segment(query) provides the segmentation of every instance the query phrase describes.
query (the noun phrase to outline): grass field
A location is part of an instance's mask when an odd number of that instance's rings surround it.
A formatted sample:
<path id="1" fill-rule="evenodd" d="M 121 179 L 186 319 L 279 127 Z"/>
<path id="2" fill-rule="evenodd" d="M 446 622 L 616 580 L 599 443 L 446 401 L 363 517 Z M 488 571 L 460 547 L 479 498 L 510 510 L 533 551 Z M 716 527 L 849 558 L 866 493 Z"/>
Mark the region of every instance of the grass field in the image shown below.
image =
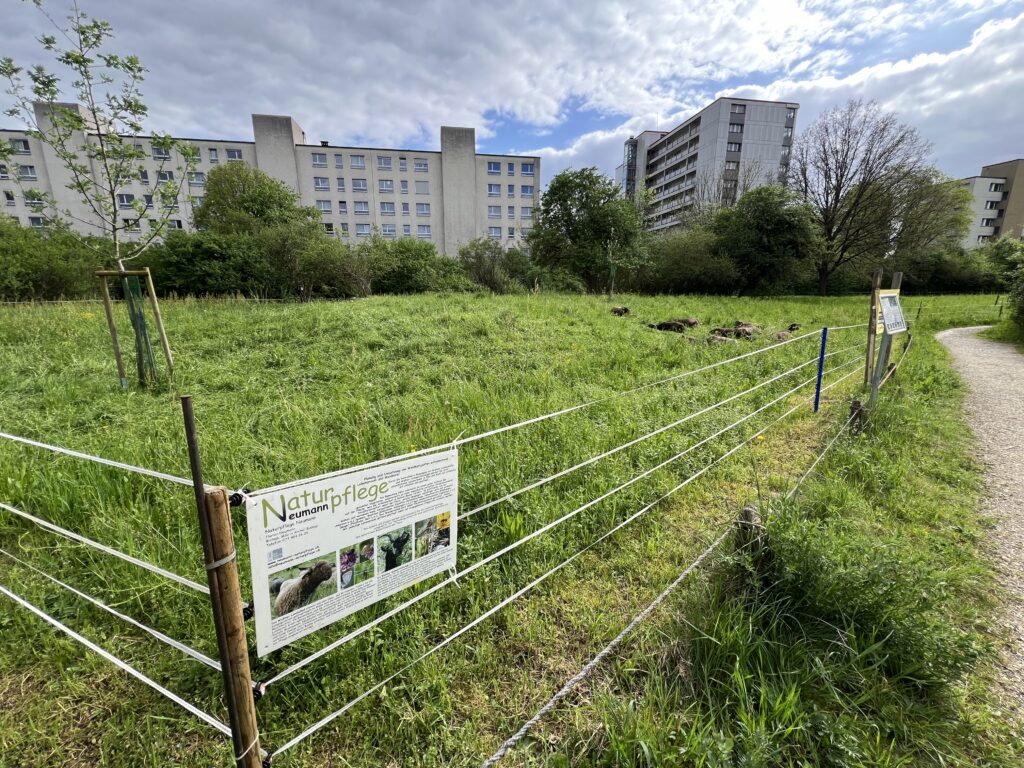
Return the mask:
<path id="1" fill-rule="evenodd" d="M 207 481 L 256 489 L 451 440 L 626 389 L 748 351 L 794 321 L 808 329 L 865 322 L 863 299 L 618 298 L 633 310 L 625 319 L 609 315 L 609 302 L 593 297 L 493 297 L 456 295 L 289 305 L 194 301 L 168 302 L 163 311 L 177 360 L 175 387 L 120 393 L 100 304 L 0 308 L 0 430 L 175 474 L 188 475 L 177 393 L 193 394 Z M 318 735 L 275 761 L 275 765 L 472 765 L 486 755 L 660 590 L 746 500 L 788 487 L 847 410 L 851 386 L 831 391 L 821 418 L 800 410 L 784 426 L 595 549 L 535 591 L 353 709 Z M 18 608 L 5 606 L 0 625 L 0 766 L 220 764 L 228 749 L 218 735 Z M 405 612 L 271 689 L 259 705 L 265 747 L 278 746 L 669 489 L 797 401 L 792 398 Z M 647 432 L 816 357 L 818 338 L 812 337 L 743 361 L 467 446 L 460 454 L 460 506 L 466 510 Z M 204 580 L 191 490 L 0 441 L 0 500 L 199 581 Z M 459 563 L 462 568 L 671 456 L 813 376 L 812 366 L 579 472 L 467 519 L 459 527 Z M 0 512 L 0 547 L 211 655 L 217 650 L 204 598 L 125 564 L 60 539 Z M 74 599 L 37 575 L 3 557 L 2 582 L 180 694 L 222 717 L 220 676 Z M 511 761 L 598 759 L 608 704 L 600 701 L 554 719 L 545 736 L 551 744 L 576 744 L 572 751 L 518 755 Z M 255 677 L 263 679 L 410 595 L 406 592 L 254 664 Z M 993 297 L 947 297 L 925 301 L 920 329 L 994 319 Z M 712 346 L 703 342 L 708 328 L 742 319 L 764 326 L 763 340 Z M 829 350 L 861 345 L 829 360 L 836 365 L 862 358 L 863 329 L 831 333 Z M 652 330 L 645 324 L 691 314 L 704 324 L 686 337 Z M 917 375 L 950 378 L 934 348 Z M 250 590 L 243 519 L 236 524 L 244 591 Z M 637 642 L 644 643 L 673 642 L 652 628 Z"/>

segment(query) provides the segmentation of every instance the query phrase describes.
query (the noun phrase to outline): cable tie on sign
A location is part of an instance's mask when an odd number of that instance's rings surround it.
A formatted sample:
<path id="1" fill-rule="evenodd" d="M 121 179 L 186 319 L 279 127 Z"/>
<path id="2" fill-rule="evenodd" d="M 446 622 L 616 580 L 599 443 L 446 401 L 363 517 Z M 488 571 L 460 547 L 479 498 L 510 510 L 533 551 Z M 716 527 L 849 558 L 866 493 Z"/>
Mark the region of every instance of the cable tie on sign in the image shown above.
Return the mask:
<path id="1" fill-rule="evenodd" d="M 211 563 L 207 563 L 205 567 L 207 571 L 213 571 L 229 563 L 235 559 L 237 555 L 237 549 L 233 549 L 231 553 Z"/>

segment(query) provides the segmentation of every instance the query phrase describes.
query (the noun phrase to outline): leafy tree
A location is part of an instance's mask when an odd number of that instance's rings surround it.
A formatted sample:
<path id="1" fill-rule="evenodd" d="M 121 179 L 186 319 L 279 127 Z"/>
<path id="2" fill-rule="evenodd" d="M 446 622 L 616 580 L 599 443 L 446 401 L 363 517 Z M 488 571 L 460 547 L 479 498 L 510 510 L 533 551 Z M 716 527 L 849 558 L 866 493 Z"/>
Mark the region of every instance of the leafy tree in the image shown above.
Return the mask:
<path id="1" fill-rule="evenodd" d="M 299 206 L 299 195 L 282 182 L 264 172 L 245 163 L 236 162 L 217 167 L 207 174 L 203 202 L 195 211 L 193 224 L 195 228 L 223 234 L 253 233 L 263 229 L 285 225 L 319 225 L 321 214 L 315 208 Z"/>
<path id="2" fill-rule="evenodd" d="M 62 84 L 60 76 L 37 64 L 26 70 L 8 57 L 0 58 L 0 76 L 8 81 L 7 93 L 15 103 L 5 114 L 23 120 L 28 134 L 48 144 L 68 174 L 67 188 L 77 193 L 82 205 L 76 208 L 59 206 L 53 196 L 32 188 L 25 189 L 26 198 L 37 200 L 52 222 L 73 222 L 112 241 L 114 258 L 120 263 L 137 257 L 166 232 L 170 217 L 176 214 L 181 189 L 198 156 L 195 148 L 165 134 L 154 134 L 149 140 L 154 154 L 163 157 L 157 171 L 146 183 L 142 163 L 148 154 L 140 138 L 148 111 L 140 90 L 146 71 L 136 56 L 113 53 L 107 49 L 114 32 L 108 22 L 90 17 L 74 3 L 65 24 L 43 10 L 41 0 L 33 0 L 53 31 L 38 38 L 43 50 L 69 72 L 76 104 L 61 103 Z M 131 184 L 142 184 L 147 194 L 119 200 L 119 195 Z M 106 255 L 105 246 L 88 236 L 79 241 L 98 255 Z M 0 159 L 10 160 L 11 146 L 0 146 Z M 140 231 L 143 219 L 149 219 L 149 228 L 137 238 L 130 235 Z M 160 172 L 176 170 L 175 180 Z M 148 209 L 145 197 L 158 202 Z"/>
<path id="3" fill-rule="evenodd" d="M 646 291 L 658 293 L 730 294 L 738 288 L 739 277 L 734 261 L 718 251 L 716 236 L 710 227 L 695 224 L 688 227 L 673 230 L 652 240 L 651 245 L 652 271 L 648 280 L 642 284 Z"/>
<path id="4" fill-rule="evenodd" d="M 582 279 L 588 289 L 594 291 L 613 286 L 615 273 L 618 269 L 637 270 L 648 261 L 642 206 L 620 196 L 618 185 L 592 168 L 563 171 L 556 175 L 542 197 L 528 241 L 533 257 L 537 264 L 556 271 L 567 272 Z"/>
<path id="5" fill-rule="evenodd" d="M 16 219 L 0 214 L 0 298 L 10 301 L 76 298 L 95 294 L 96 284 L 93 274 L 97 259 L 92 252 L 82 251 L 79 238 L 61 229 L 43 231 L 22 227 Z M 94 246 L 109 257 L 110 242 L 96 238 Z"/>
<path id="6" fill-rule="evenodd" d="M 506 251 L 498 240 L 486 236 L 472 240 L 459 248 L 458 259 L 469 278 L 474 282 L 496 293 L 502 294 L 522 291 L 524 287 L 511 276 L 504 263 L 506 259 Z"/>
<path id="7" fill-rule="evenodd" d="M 827 292 L 829 277 L 846 264 L 887 259 L 901 250 L 928 247 L 941 241 L 953 239 L 962 231 L 963 213 L 955 191 L 927 161 L 931 146 L 910 126 L 899 122 L 894 112 L 882 112 L 876 103 L 854 100 L 825 112 L 800 136 L 794 148 L 790 171 L 790 186 L 813 207 L 824 243 L 815 264 L 821 295 Z"/>
<path id="8" fill-rule="evenodd" d="M 813 211 L 782 186 L 762 186 L 743 195 L 734 207 L 721 209 L 715 216 L 712 229 L 717 239 L 716 246 L 720 254 L 731 259 L 736 268 L 740 292 L 750 292 L 769 286 L 779 287 L 788 282 L 801 264 L 815 257 L 820 247 Z"/>
<path id="9" fill-rule="evenodd" d="M 1012 281 L 1014 273 L 1024 261 L 1024 241 L 1017 240 L 1009 237 L 1002 237 L 987 242 L 976 250 L 977 255 L 988 264 L 998 278 L 1003 288 L 1009 287 Z"/>

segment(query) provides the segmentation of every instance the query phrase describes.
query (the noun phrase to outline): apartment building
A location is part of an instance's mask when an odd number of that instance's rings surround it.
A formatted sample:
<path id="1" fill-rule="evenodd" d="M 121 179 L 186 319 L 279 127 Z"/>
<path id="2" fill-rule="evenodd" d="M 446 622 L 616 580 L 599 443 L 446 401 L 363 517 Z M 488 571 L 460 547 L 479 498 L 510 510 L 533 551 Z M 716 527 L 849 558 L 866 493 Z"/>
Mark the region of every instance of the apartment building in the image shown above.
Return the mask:
<path id="1" fill-rule="evenodd" d="M 289 116 L 252 115 L 253 140 L 182 139 L 197 149 L 200 160 L 189 175 L 178 200 L 165 203 L 173 208 L 170 227 L 190 231 L 193 210 L 202 203 L 207 174 L 222 163 L 245 162 L 282 181 L 298 193 L 302 204 L 319 208 L 326 232 L 354 242 L 377 231 L 385 238 L 413 237 L 434 242 L 439 252 L 454 255 L 462 244 L 484 235 L 511 246 L 520 243 L 532 227 L 533 214 L 539 195 L 540 157 L 477 154 L 473 128 L 440 127 L 440 151 L 338 146 L 325 140 L 311 145 L 299 124 Z M 102 234 L 100 224 L 69 186 L 71 179 L 51 147 L 21 131 L 2 130 L 0 139 L 11 143 L 17 161 L 0 165 L 0 188 L 5 200 L 5 211 L 29 227 L 46 226 L 40 204 L 24 194 L 30 188 L 53 196 L 61 208 L 71 210 L 73 227 L 85 233 Z M 126 217 L 138 217 L 131 202 L 145 195 L 148 208 L 154 204 L 148 192 L 154 179 L 174 181 L 175 168 L 184 167 L 180 158 L 161 153 L 146 136 L 134 138 L 150 159 L 142 164 L 140 179 L 127 180 L 119 196 Z M 148 223 L 131 218 L 139 236 L 145 236 Z M 37 105 L 36 118 L 44 125 L 47 118 L 42 105 Z M 78 104 L 61 105 L 80 110 Z"/>
<path id="2" fill-rule="evenodd" d="M 1002 237 L 1024 238 L 1024 159 L 1017 159 L 982 167 L 980 176 L 969 177 L 961 180 L 962 184 L 969 189 L 972 195 L 970 228 L 963 242 L 964 248 L 974 248 L 993 238 Z M 1015 184 L 1017 175 L 1021 177 L 1020 184 Z"/>
<path id="3" fill-rule="evenodd" d="M 623 164 L 615 171 L 624 193 L 631 197 L 641 185 L 653 194 L 653 203 L 650 213 L 650 229 L 661 230 L 677 225 L 697 206 L 712 204 L 729 204 L 746 191 L 767 184 L 778 183 L 786 179 L 799 104 L 793 103 L 724 97 L 718 99 L 670 131 L 646 131 L 624 142 Z"/>

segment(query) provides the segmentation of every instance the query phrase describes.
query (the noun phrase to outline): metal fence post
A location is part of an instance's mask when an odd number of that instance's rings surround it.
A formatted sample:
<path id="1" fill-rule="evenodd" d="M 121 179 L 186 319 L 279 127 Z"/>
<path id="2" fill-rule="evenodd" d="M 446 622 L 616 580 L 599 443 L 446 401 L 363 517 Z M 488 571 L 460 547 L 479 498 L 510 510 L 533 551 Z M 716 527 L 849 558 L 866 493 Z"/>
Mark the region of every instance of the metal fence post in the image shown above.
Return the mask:
<path id="1" fill-rule="evenodd" d="M 873 370 L 874 358 L 874 348 L 876 335 L 878 290 L 880 290 L 883 273 L 882 269 L 878 267 L 873 274 L 872 281 L 866 355 L 864 382 L 865 386 L 870 383 Z"/>
<path id="2" fill-rule="evenodd" d="M 261 768 L 259 736 L 252 685 L 245 625 L 227 489 L 220 487 L 207 488 L 204 484 L 191 398 L 186 395 L 181 400 L 210 593 L 234 749 L 235 768 Z"/>
<path id="3" fill-rule="evenodd" d="M 819 356 L 814 406 L 814 412 L 817 413 L 819 409 L 822 383 L 828 330 L 828 326 L 822 327 L 822 332 Z"/>

